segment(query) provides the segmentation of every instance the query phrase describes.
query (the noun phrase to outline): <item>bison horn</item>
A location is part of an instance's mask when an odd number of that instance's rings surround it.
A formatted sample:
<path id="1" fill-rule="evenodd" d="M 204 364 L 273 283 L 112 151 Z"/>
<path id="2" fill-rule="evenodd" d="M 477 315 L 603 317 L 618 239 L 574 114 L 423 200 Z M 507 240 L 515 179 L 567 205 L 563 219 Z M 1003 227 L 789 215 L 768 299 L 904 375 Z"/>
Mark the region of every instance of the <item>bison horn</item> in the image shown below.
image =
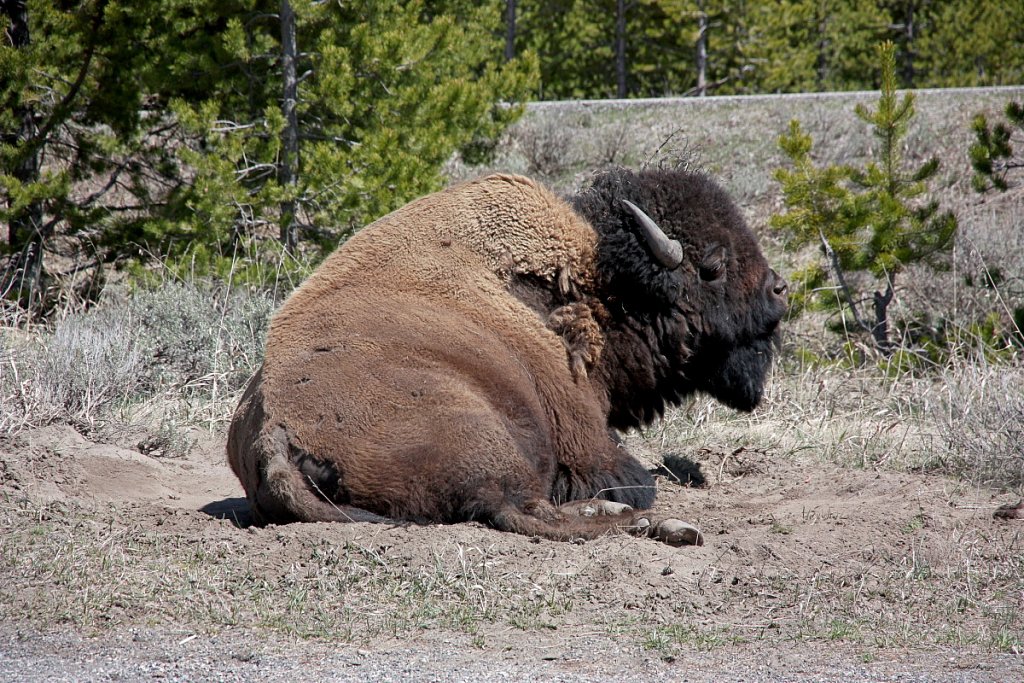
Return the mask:
<path id="1" fill-rule="evenodd" d="M 683 250 L 679 241 L 670 239 L 648 215 L 633 203 L 627 200 L 622 200 L 623 204 L 630 210 L 636 219 L 645 238 L 649 249 L 656 260 L 665 268 L 674 269 L 679 266 L 683 258 Z"/>

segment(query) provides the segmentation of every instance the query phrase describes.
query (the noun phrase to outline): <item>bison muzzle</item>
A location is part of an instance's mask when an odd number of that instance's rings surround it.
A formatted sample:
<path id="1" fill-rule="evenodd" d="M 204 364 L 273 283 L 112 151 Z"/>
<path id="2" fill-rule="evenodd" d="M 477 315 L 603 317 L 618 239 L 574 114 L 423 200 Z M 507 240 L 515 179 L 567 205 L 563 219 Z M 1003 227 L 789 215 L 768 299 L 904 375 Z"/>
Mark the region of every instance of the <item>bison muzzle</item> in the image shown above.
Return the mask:
<path id="1" fill-rule="evenodd" d="M 618 168 L 597 176 L 589 188 L 565 202 L 529 178 L 495 174 L 421 198 L 366 227 L 333 253 L 288 299 L 271 320 L 263 366 L 250 381 L 233 418 L 227 444 L 229 463 L 244 487 L 258 522 L 403 520 L 419 523 L 483 522 L 497 529 L 559 540 L 592 538 L 612 530 L 625 530 L 677 544 L 702 542 L 695 526 L 647 513 L 656 496 L 653 476 L 623 448 L 617 432 L 648 424 L 686 397 L 702 391 L 741 411 L 759 404 L 786 304 L 786 285 L 767 264 L 753 234 L 726 193 L 704 174 L 664 169 L 636 172 Z"/>

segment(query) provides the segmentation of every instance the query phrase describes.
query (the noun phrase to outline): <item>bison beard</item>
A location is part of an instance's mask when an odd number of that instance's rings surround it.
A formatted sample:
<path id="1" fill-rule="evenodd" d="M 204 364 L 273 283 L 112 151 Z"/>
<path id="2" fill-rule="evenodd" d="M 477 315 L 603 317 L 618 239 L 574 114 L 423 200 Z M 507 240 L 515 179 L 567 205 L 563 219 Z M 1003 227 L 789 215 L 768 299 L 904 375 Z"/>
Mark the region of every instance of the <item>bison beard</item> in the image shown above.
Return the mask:
<path id="1" fill-rule="evenodd" d="M 499 529 L 555 539 L 591 538 L 619 528 L 677 544 L 702 542 L 695 526 L 641 512 L 654 504 L 653 476 L 621 446 L 616 431 L 647 424 L 688 395 L 703 391 L 740 410 L 751 410 L 759 403 L 785 301 L 785 284 L 767 265 L 753 235 L 725 193 L 705 175 L 673 170 L 631 171 L 619 168 L 598 176 L 591 187 L 565 204 L 531 179 L 497 174 L 422 198 L 368 226 L 336 251 L 289 299 L 271 321 L 264 364 L 250 382 L 231 423 L 227 447 L 230 464 L 244 487 L 258 522 L 406 520 L 421 523 L 479 520 Z"/>

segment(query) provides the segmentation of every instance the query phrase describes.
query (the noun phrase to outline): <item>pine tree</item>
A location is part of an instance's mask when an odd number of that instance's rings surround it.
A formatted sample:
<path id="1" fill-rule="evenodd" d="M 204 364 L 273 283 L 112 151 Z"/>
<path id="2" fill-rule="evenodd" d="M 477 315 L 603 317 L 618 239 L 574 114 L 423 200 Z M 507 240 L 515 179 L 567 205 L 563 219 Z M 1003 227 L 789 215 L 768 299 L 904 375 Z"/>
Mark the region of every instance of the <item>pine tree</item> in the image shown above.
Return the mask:
<path id="1" fill-rule="evenodd" d="M 637 45 L 632 61 L 633 70 L 637 75 L 639 93 L 646 96 L 730 94 L 743 91 L 747 74 L 752 67 L 746 53 L 750 46 L 749 26 L 750 4 L 744 0 L 646 0 L 639 15 L 640 23 L 635 32 Z"/>
<path id="2" fill-rule="evenodd" d="M 539 60 L 540 77 L 536 92 L 536 98 L 546 100 L 614 97 L 616 93 L 615 66 L 615 32 L 616 6 L 615 2 L 596 0 L 518 0 L 517 39 L 517 53 L 528 52 L 535 54 Z"/>
<path id="3" fill-rule="evenodd" d="M 617 15 L 625 11 L 625 73 L 629 96 L 657 96 L 701 92 L 725 93 L 842 91 L 878 88 L 878 72 L 873 67 L 875 45 L 888 38 L 896 42 L 897 71 L 902 87 L 939 87 L 1020 83 L 1024 73 L 1024 3 L 1001 0 L 978 0 L 969 3 L 953 0 L 776 0 L 767 3 L 748 0 L 519 0 L 502 6 L 516 8 L 514 45 L 517 53 L 532 49 L 539 56 L 542 79 L 538 96 L 543 99 L 615 97 L 617 93 Z M 702 46 L 706 59 L 698 59 L 698 46 Z"/>
<path id="4" fill-rule="evenodd" d="M 882 87 L 876 110 L 860 105 L 856 108 L 857 117 L 870 124 L 879 146 L 876 162 L 870 162 L 863 168 L 841 165 L 816 168 L 810 157 L 812 141 L 793 120 L 788 133 L 780 137 L 780 145 L 792 162 L 793 169 L 779 169 L 775 175 L 782 186 L 787 212 L 771 218 L 771 226 L 783 232 L 791 247 L 816 244 L 825 258 L 824 265 L 816 264 L 795 276 L 804 292 L 796 304 L 817 305 L 848 315 L 854 328 L 870 334 L 876 348 L 886 354 L 893 349 L 888 312 L 896 294 L 898 277 L 906 265 L 920 262 L 939 267 L 947 255 L 958 223 L 951 212 L 940 213 L 938 201 L 925 199 L 928 181 L 934 178 L 940 164 L 935 157 L 915 169 L 906 169 L 901 153 L 909 123 L 914 115 L 914 93 L 897 97 L 895 51 L 892 43 L 885 43 L 879 48 Z M 865 297 L 848 275 L 852 273 L 867 273 L 874 277 L 876 288 L 870 298 L 873 306 L 873 320 L 864 315 Z M 833 287 L 824 287 L 829 279 Z"/>
<path id="5" fill-rule="evenodd" d="M 70 269 L 91 272 L 88 295 L 102 285 L 105 263 L 110 260 L 109 230 L 125 230 L 161 202 L 183 181 L 173 155 L 179 129 L 161 114 L 168 97 L 204 87 L 201 65 L 195 63 L 196 43 L 205 41 L 203 11 L 188 0 L 95 0 L 78 3 L 7 0 L 0 7 L 6 41 L 0 42 L 0 67 L 5 77 L 0 83 L 0 220 L 7 222 L 7 241 L 0 278 L 0 292 L 30 309 L 38 309 L 52 299 L 55 274 L 46 264 L 55 256 L 73 264 Z"/>

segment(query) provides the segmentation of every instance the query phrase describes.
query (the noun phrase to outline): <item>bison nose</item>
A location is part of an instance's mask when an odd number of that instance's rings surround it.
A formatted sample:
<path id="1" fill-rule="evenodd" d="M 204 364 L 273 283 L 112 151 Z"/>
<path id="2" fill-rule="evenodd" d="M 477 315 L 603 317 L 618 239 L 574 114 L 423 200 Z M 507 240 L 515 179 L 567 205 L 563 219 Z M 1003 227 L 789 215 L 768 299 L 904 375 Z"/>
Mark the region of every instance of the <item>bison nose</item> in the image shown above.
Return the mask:
<path id="1" fill-rule="evenodd" d="M 784 278 L 778 275 L 778 274 L 773 268 L 771 272 L 772 276 L 772 290 L 775 295 L 781 298 L 785 298 L 788 291 L 788 285 Z"/>

